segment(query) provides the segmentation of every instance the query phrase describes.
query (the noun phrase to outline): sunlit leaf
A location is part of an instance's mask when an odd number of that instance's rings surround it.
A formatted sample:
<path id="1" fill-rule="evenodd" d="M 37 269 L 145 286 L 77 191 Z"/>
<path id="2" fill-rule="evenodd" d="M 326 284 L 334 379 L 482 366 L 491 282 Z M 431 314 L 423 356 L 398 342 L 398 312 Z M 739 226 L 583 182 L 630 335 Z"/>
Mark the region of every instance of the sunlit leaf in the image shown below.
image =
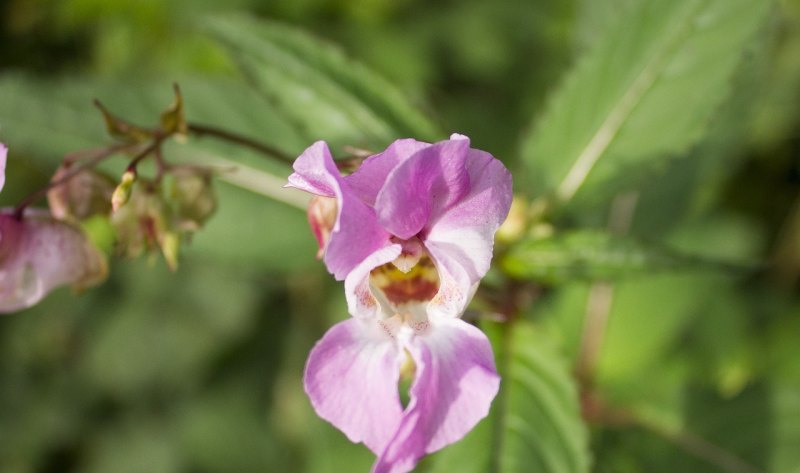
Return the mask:
<path id="1" fill-rule="evenodd" d="M 337 49 L 303 32 L 275 22 L 259 21 L 242 16 L 210 19 L 209 26 L 212 32 L 227 47 L 255 88 L 274 101 L 298 126 L 309 140 L 324 139 L 339 145 L 382 146 L 402 135 L 431 140 L 443 137 L 431 121 L 412 107 L 397 89 L 362 65 L 348 59 Z"/>
<path id="2" fill-rule="evenodd" d="M 617 191 L 602 188 L 605 181 L 624 173 L 642 174 L 643 166 L 653 167 L 663 163 L 663 158 L 685 151 L 703 135 L 707 122 L 717 107 L 730 91 L 730 81 L 745 47 L 756 29 L 763 24 L 770 2 L 755 0 L 656 0 L 640 3 L 627 11 L 614 28 L 608 28 L 596 45 L 578 64 L 553 98 L 533 133 L 524 140 L 522 151 L 527 168 L 526 183 L 530 192 L 536 194 L 552 193 L 558 203 L 568 202 L 588 182 L 596 192 Z"/>

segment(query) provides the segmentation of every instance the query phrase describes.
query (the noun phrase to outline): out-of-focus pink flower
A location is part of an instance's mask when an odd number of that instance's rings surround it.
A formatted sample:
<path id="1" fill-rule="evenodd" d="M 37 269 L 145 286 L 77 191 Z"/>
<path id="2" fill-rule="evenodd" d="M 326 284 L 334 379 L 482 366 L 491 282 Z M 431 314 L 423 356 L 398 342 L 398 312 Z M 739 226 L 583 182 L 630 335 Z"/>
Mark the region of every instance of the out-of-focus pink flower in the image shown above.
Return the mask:
<path id="1" fill-rule="evenodd" d="M 27 209 L 21 219 L 13 215 L 13 209 L 0 209 L 0 313 L 14 312 L 31 306 L 39 301 L 51 290 L 61 285 L 70 284 L 77 288 L 87 287 L 104 279 L 107 271 L 105 258 L 76 227 L 54 220 L 46 210 Z M 3 187 L 7 149 L 0 143 L 0 191 Z"/>
<path id="2" fill-rule="evenodd" d="M 362 442 L 378 456 L 372 472 L 408 473 L 422 457 L 460 439 L 486 415 L 500 385 L 489 341 L 479 329 L 459 319 L 491 263 L 494 233 L 506 217 L 512 200 L 511 176 L 501 162 L 485 152 L 471 148 L 466 136 L 453 135 L 451 139 L 433 144 L 407 139 L 396 141 L 383 152 L 369 158 L 351 175 L 341 176 L 324 141 L 313 144 L 296 160 L 289 184 L 335 203 L 335 219 L 311 218 L 328 270 L 339 280 L 344 280 L 348 308 L 353 318 L 333 326 L 314 347 L 306 366 L 304 386 L 318 414 L 344 432 L 352 442 Z M 409 402 L 404 409 L 397 391 L 402 365 L 411 360 L 415 369 Z"/>

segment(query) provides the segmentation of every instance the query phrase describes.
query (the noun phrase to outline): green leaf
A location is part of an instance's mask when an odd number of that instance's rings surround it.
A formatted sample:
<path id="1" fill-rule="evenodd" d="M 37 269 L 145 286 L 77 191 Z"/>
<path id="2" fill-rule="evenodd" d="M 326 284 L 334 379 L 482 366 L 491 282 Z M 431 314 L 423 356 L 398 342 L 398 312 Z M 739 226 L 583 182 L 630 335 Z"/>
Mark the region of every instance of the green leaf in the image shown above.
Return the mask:
<path id="1" fill-rule="evenodd" d="M 382 146 L 398 137 L 409 136 L 426 140 L 434 140 L 441 137 L 441 133 L 427 118 L 412 107 L 398 90 L 385 80 L 363 66 L 348 59 L 337 49 L 299 30 L 273 22 L 255 20 L 242 16 L 211 19 L 208 23 L 210 29 L 236 60 L 245 75 L 257 90 L 274 101 L 289 118 L 302 129 L 308 140 L 324 139 L 339 145 Z"/>
<path id="2" fill-rule="evenodd" d="M 494 403 L 490 417 L 483 421 L 463 440 L 430 459 L 431 467 L 429 473 L 451 472 L 476 473 L 492 472 L 505 473 L 576 473 L 589 471 L 590 457 L 588 446 L 588 432 L 581 418 L 576 387 L 568 365 L 551 342 L 527 322 L 520 321 L 506 326 L 483 324 L 493 341 L 503 379 L 500 394 Z"/>
<path id="3" fill-rule="evenodd" d="M 663 246 L 643 242 L 631 237 L 614 236 L 604 231 L 581 230 L 569 232 L 551 237 L 525 241 L 513 247 L 501 260 L 502 267 L 511 277 L 555 285 L 577 280 L 608 280 L 660 271 L 681 270 L 714 267 L 714 263 L 675 251 Z M 722 267 L 721 263 L 715 266 Z"/>
<path id="4" fill-rule="evenodd" d="M 603 188 L 603 183 L 621 174 L 641 175 L 643 171 L 663 163 L 663 159 L 685 151 L 703 136 L 708 121 L 719 104 L 729 94 L 731 77 L 748 42 L 766 17 L 770 2 L 758 0 L 656 0 L 640 3 L 626 12 L 616 28 L 608 28 L 592 50 L 579 63 L 553 98 L 535 130 L 523 140 L 522 153 L 528 171 L 525 183 L 533 194 L 552 194 L 558 203 L 568 203 L 585 184 L 597 192 L 619 190 Z"/>

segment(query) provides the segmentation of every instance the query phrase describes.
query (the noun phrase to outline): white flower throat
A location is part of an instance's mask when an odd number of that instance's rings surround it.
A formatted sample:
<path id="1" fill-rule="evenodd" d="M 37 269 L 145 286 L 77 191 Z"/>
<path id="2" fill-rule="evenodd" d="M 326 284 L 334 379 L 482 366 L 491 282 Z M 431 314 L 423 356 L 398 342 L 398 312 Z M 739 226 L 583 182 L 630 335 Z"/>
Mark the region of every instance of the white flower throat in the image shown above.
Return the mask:
<path id="1" fill-rule="evenodd" d="M 392 262 L 379 266 L 371 271 L 369 281 L 371 291 L 378 301 L 386 318 L 393 318 L 397 316 L 404 322 L 413 325 L 427 322 L 426 306 L 438 293 L 440 285 L 438 270 L 420 242 L 415 238 L 403 242 L 403 252 Z"/>

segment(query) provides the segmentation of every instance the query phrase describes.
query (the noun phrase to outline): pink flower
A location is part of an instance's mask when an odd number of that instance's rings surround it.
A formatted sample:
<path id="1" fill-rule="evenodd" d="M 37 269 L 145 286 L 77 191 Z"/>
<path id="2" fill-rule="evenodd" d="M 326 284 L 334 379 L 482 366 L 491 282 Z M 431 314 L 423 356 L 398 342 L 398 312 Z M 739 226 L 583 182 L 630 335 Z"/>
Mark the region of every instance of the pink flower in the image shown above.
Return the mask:
<path id="1" fill-rule="evenodd" d="M 508 214 L 512 196 L 510 175 L 502 163 L 483 151 L 471 149 L 467 136 L 453 135 L 450 140 L 431 144 L 408 139 L 395 141 L 383 153 L 369 157 L 353 175 L 340 176 L 325 142 L 316 142 L 297 159 L 288 185 L 334 201 L 335 219 L 321 214 L 319 204 L 309 214 L 329 271 L 344 282 L 349 311 L 354 317 L 332 327 L 314 347 L 305 368 L 305 389 L 317 413 L 344 432 L 352 442 L 362 442 L 378 456 L 372 472 L 409 472 L 422 457 L 460 439 L 487 414 L 500 385 L 489 341 L 479 329 L 459 319 L 491 263 L 494 233 Z M 413 360 L 415 375 L 407 405 L 404 409 L 397 391 L 402 364 Z M 322 232 L 326 221 L 334 225 Z"/>
<path id="2" fill-rule="evenodd" d="M 56 287 L 67 284 L 80 288 L 99 282 L 106 276 L 105 256 L 97 250 L 77 228 L 54 220 L 46 210 L 28 209 L 20 220 L 13 215 L 13 209 L 0 209 L 0 313 L 12 312 L 32 306 L 44 297 L 48 292 Z M 6 147 L 0 143 L 0 191 L 3 186 L 7 151 Z"/>

